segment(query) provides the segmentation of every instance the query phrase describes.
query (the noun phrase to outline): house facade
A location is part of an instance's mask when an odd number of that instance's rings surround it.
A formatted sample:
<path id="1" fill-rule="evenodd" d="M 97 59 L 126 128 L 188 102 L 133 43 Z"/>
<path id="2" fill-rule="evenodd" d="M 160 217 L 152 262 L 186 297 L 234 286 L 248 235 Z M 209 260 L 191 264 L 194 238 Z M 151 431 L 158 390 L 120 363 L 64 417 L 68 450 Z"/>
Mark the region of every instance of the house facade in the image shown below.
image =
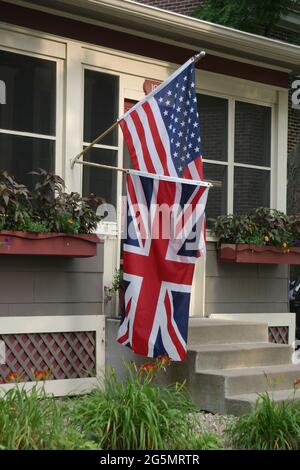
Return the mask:
<path id="1" fill-rule="evenodd" d="M 234 30 L 127 0 L 63 0 L 35 1 L 0 0 L 0 81 L 1 85 L 0 124 L 0 166 L 27 184 L 32 184 L 29 172 L 38 168 L 54 171 L 63 177 L 68 191 L 76 191 L 84 195 L 94 192 L 116 207 L 116 213 L 103 220 L 100 229 L 101 241 L 96 258 L 65 260 L 61 258 L 0 256 L 0 335 L 11 335 L 12 361 L 21 362 L 13 345 L 25 346 L 18 335 L 38 334 L 33 342 L 43 360 L 41 345 L 46 339 L 49 356 L 54 343 L 58 345 L 56 336 L 43 338 L 46 321 L 48 333 L 64 333 L 64 343 L 69 345 L 70 354 L 68 367 L 56 374 L 63 388 L 65 379 L 80 380 L 72 352 L 79 340 L 85 352 L 85 362 L 94 370 L 104 362 L 104 336 L 97 320 L 99 316 L 116 316 L 116 306 L 105 300 L 104 286 L 109 286 L 121 260 L 121 200 L 123 185 L 121 172 L 70 165 L 71 159 L 117 119 L 130 106 L 145 96 L 145 90 L 164 80 L 181 64 L 202 48 L 207 56 L 197 64 L 197 89 L 202 139 L 205 178 L 216 182 L 209 195 L 207 209 L 207 256 L 199 260 L 196 271 L 190 314 L 199 316 L 260 314 L 269 316 L 271 327 L 291 327 L 288 297 L 288 267 L 283 265 L 240 265 L 222 264 L 217 261 L 216 242 L 208 230 L 216 216 L 228 213 L 240 213 L 259 206 L 266 206 L 286 211 L 289 78 L 300 72 L 300 47 Z M 85 160 L 125 168 L 131 165 L 121 133 L 116 128 L 85 156 Z M 120 358 L 117 346 L 107 339 L 107 362 L 111 357 Z M 112 339 L 117 321 L 107 324 L 107 335 Z"/>

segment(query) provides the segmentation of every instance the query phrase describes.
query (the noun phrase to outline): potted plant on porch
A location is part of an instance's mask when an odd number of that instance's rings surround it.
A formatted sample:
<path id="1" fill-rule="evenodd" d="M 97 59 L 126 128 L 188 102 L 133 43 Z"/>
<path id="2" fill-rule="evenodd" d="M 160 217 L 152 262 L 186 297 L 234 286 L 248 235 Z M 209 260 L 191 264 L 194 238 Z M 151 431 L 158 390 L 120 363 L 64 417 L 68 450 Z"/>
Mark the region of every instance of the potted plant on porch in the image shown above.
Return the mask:
<path id="1" fill-rule="evenodd" d="M 218 217 L 213 228 L 213 232 L 219 238 L 218 247 L 218 258 L 220 261 L 240 263 L 292 264 L 300 264 L 300 215 L 289 216 L 279 211 L 261 207 L 242 215 L 235 215 L 231 214 Z"/>
<path id="2" fill-rule="evenodd" d="M 77 193 L 66 193 L 64 181 L 58 176 L 41 169 L 32 173 L 38 179 L 34 188 L 31 192 L 26 186 L 17 182 L 15 178 L 11 176 L 6 172 L 0 172 L 0 254 L 53 255 L 87 257 L 96 255 L 97 244 L 100 240 L 97 235 L 92 233 L 96 228 L 100 218 L 96 214 L 92 206 L 98 205 L 101 201 L 93 196 L 84 199 Z"/>

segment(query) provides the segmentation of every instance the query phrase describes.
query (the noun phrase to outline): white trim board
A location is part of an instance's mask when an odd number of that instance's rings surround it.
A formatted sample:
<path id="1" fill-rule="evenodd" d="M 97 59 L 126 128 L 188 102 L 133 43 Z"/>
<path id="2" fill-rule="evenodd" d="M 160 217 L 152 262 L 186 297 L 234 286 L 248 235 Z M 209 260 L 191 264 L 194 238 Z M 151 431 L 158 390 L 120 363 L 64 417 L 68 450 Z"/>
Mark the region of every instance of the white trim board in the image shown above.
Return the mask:
<path id="1" fill-rule="evenodd" d="M 80 316 L 58 316 L 0 317 L 0 334 L 45 333 L 85 331 L 95 331 L 96 335 L 96 377 L 81 378 L 73 379 L 49 380 L 38 382 L 28 382 L 0 384 L 0 396 L 15 386 L 22 387 L 29 391 L 36 383 L 40 388 L 44 383 L 46 392 L 59 396 L 71 395 L 89 392 L 100 384 L 105 372 L 105 315 L 96 315 L 86 316 L 82 315 Z"/>
<path id="2" fill-rule="evenodd" d="M 295 313 L 287 312 L 285 313 L 248 313 L 224 314 L 220 313 L 214 314 L 210 314 L 209 318 L 215 319 L 232 320 L 250 322 L 258 322 L 267 323 L 269 327 L 276 326 L 289 326 L 289 333 L 288 344 L 292 345 L 295 341 Z"/>

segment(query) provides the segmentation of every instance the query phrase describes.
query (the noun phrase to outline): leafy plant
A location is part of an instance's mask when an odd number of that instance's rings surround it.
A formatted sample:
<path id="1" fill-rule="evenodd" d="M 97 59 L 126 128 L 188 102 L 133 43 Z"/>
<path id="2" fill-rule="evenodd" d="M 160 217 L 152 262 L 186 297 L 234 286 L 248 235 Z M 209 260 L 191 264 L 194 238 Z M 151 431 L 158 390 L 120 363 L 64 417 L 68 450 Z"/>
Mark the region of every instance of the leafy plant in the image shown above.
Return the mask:
<path id="1" fill-rule="evenodd" d="M 1 218 L 0 221 L 2 228 L 14 229 L 24 222 L 29 218 L 31 213 L 30 194 L 28 189 L 23 185 L 17 182 L 14 177 L 8 175 L 7 171 L 0 172 L 0 214 Z"/>
<path id="2" fill-rule="evenodd" d="M 8 391 L 0 401 L 0 449 L 5 450 L 42 450 L 47 449 L 51 450 L 58 449 L 72 450 L 79 449 L 91 449 L 95 448 L 95 444 L 83 438 L 82 433 L 77 429 L 67 424 L 67 419 L 66 410 L 62 404 L 58 404 L 54 396 L 46 394 L 43 387 L 41 388 L 34 386 L 30 392 L 26 392 L 24 388 L 14 388 Z"/>
<path id="3" fill-rule="evenodd" d="M 300 450 L 300 405 L 299 401 L 284 401 L 276 403 L 271 398 L 267 392 L 260 396 L 255 405 L 254 409 L 250 415 L 241 416 L 232 427 L 228 429 L 227 434 L 234 447 L 238 449 L 269 450 Z"/>
<path id="4" fill-rule="evenodd" d="M 36 233 L 48 233 L 50 230 L 48 225 L 47 222 L 36 220 L 32 220 L 31 218 L 27 218 L 22 224 L 19 224 L 18 229 L 25 232 Z"/>
<path id="5" fill-rule="evenodd" d="M 109 300 L 111 300 L 112 296 L 122 288 L 123 284 L 123 271 L 120 267 L 119 269 L 116 269 L 114 274 L 111 287 L 106 286 L 104 287 L 106 298 Z"/>
<path id="6" fill-rule="evenodd" d="M 289 216 L 277 210 L 261 207 L 242 215 L 234 215 L 232 214 L 218 217 L 213 228 L 215 235 L 219 237 L 220 243 L 250 243 L 258 245 L 269 245 L 286 248 L 297 244 L 297 239 L 300 238 L 300 215 L 293 216 Z"/>
<path id="7" fill-rule="evenodd" d="M 15 179 L 11 177 L 5 172 L 0 173 L 0 229 L 19 230 L 35 233 L 58 232 L 78 234 L 79 233 L 89 233 L 96 229 L 98 223 L 100 218 L 95 211 L 96 207 L 101 204 L 104 200 L 93 195 L 83 198 L 77 193 L 73 192 L 69 194 L 65 192 L 65 185 L 63 179 L 57 175 L 49 173 L 42 169 L 32 173 L 37 179 L 34 190 L 30 192 L 24 185 L 20 185 Z"/>
<path id="8" fill-rule="evenodd" d="M 153 383 L 157 367 L 136 369 L 133 365 L 128 366 L 127 378 L 123 382 L 119 382 L 114 371 L 105 379 L 104 390 L 99 388 L 93 393 L 78 400 L 73 409 L 73 417 L 75 424 L 82 427 L 88 439 L 93 439 L 104 450 L 115 450 L 178 449 L 185 445 L 185 440 L 189 437 L 189 444 L 193 445 L 190 434 L 190 424 L 188 413 L 196 411 L 196 407 L 187 396 L 183 385 L 177 385 L 166 387 L 161 387 Z"/>

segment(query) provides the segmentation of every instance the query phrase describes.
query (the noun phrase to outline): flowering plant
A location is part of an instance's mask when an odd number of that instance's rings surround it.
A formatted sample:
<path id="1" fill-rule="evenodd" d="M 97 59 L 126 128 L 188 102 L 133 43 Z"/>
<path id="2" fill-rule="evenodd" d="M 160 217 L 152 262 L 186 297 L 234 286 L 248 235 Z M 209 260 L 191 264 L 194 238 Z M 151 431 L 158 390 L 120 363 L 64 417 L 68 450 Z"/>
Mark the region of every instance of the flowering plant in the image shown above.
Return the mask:
<path id="1" fill-rule="evenodd" d="M 95 209 L 104 201 L 92 195 L 83 199 L 77 192 L 66 193 L 63 179 L 56 175 L 41 169 L 33 173 L 36 183 L 32 191 L 24 185 L 18 183 L 15 178 L 11 176 L 6 172 L 0 172 L 0 230 L 15 230 L 34 233 L 60 232 L 67 233 L 80 234 L 91 233 L 96 227 L 101 218 L 96 214 Z"/>
<path id="2" fill-rule="evenodd" d="M 251 211 L 243 215 L 238 215 L 231 214 L 218 217 L 213 228 L 213 232 L 219 239 L 219 243 L 244 244 L 268 245 L 278 247 L 287 248 L 292 246 L 296 246 L 300 244 L 300 215 L 289 216 L 277 210 L 262 207 Z"/>

